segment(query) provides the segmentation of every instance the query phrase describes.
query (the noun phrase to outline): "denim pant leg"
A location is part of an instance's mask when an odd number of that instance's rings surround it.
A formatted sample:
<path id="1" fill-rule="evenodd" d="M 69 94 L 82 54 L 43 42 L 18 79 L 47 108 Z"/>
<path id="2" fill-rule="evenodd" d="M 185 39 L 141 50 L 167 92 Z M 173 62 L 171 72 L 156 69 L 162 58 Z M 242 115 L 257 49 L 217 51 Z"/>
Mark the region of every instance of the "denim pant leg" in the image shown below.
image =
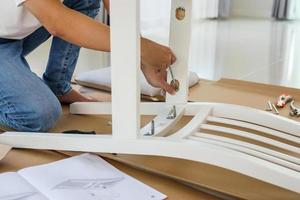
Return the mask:
<path id="1" fill-rule="evenodd" d="M 48 62 L 46 70 L 43 76 L 44 80 L 54 93 L 57 96 L 61 96 L 65 94 L 71 90 L 71 81 L 79 55 L 80 47 L 65 41 L 57 37 L 53 37 L 52 43 Z M 97 16 L 100 6 L 101 0 L 65 0 L 63 3 L 68 7 L 72 9 L 82 13 L 93 18 Z"/>
<path id="2" fill-rule="evenodd" d="M 31 132 L 46 131 L 54 125 L 61 113 L 61 107 L 59 102 L 56 97 L 45 83 L 38 77 L 34 73 L 30 71 L 29 66 L 25 59 L 22 55 L 23 51 L 23 40 L 10 40 L 0 39 L 0 124 L 18 131 L 26 131 Z"/>

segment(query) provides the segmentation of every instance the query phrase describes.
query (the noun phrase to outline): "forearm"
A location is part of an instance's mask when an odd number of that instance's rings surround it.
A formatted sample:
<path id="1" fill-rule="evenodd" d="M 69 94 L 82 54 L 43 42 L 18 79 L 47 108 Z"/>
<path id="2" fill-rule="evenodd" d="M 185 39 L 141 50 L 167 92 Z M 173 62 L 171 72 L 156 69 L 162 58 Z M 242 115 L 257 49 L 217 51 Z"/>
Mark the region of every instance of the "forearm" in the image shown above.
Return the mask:
<path id="1" fill-rule="evenodd" d="M 38 0 L 29 0 L 25 2 L 25 7 L 31 11 L 41 22 L 46 29 L 52 34 L 79 46 L 102 51 L 110 51 L 110 31 L 109 27 L 104 24 L 98 22 L 80 13 L 72 10 L 64 6 L 59 1 L 55 0 L 42 1 Z"/>
<path id="2" fill-rule="evenodd" d="M 66 16 L 65 23 L 68 26 L 61 29 L 64 29 L 58 32 L 60 32 L 58 36 L 63 39 L 82 47 L 103 51 L 110 52 L 110 28 L 106 25 L 90 18 L 79 13 L 75 11 L 69 10 L 70 14 Z M 64 26 L 63 23 L 60 27 Z"/>

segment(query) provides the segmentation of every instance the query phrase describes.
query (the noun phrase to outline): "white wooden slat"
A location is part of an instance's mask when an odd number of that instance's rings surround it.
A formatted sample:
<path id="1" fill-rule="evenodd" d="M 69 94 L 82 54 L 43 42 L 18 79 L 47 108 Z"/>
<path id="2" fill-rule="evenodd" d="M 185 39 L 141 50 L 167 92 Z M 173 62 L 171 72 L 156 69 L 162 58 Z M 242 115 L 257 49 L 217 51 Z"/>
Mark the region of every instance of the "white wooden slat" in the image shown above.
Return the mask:
<path id="1" fill-rule="evenodd" d="M 168 136 L 171 138 L 176 138 L 178 139 L 185 138 L 191 135 L 200 129 L 201 125 L 204 123 L 205 123 L 207 117 L 211 114 L 212 110 L 212 108 L 208 107 L 207 108 L 203 108 L 199 110 L 197 115 L 195 115 L 191 121 L 185 126 L 181 129 L 172 135 Z"/>
<path id="2" fill-rule="evenodd" d="M 70 105 L 70 113 L 73 114 L 83 114 L 92 115 L 111 115 L 112 113 L 112 106 L 111 102 L 77 102 L 79 103 L 74 103 Z M 140 110 L 141 114 L 146 115 L 156 115 L 158 114 L 169 105 L 165 104 L 167 103 L 159 102 L 141 102 L 140 105 Z"/>
<path id="3" fill-rule="evenodd" d="M 101 115 L 108 115 L 112 114 L 111 107 L 111 102 L 78 102 L 70 105 L 70 113 L 72 114 L 76 114 Z M 140 110 L 141 114 L 146 115 L 156 115 L 160 113 L 166 106 L 175 105 L 170 103 L 162 102 L 141 102 L 140 105 Z M 212 108 L 214 104 L 208 103 L 189 103 L 185 104 L 175 104 L 178 106 L 186 106 L 185 112 L 184 115 L 187 116 L 193 116 L 197 114 L 199 110 L 208 106 Z"/>
<path id="4" fill-rule="evenodd" d="M 68 135 L 49 133 L 32 133 L 8 132 L 0 135 L 0 143 L 19 148 L 44 149 L 49 149 L 75 151 L 114 153 L 163 156 L 179 158 L 201 162 L 217 166 L 237 172 L 296 192 L 300 193 L 300 173 L 289 169 L 237 151 L 202 142 L 191 141 L 187 139 L 179 141 L 166 138 L 156 137 L 149 137 L 138 139 L 113 139 L 109 136 L 74 135 Z"/>
<path id="5" fill-rule="evenodd" d="M 261 132 L 281 138 L 287 140 L 300 144 L 300 138 L 289 134 L 268 128 L 254 124 L 249 123 L 241 121 L 230 119 L 223 118 L 210 116 L 207 119 L 208 122 L 223 123 L 222 124 L 238 126 L 238 127 L 250 129 Z"/>
<path id="6" fill-rule="evenodd" d="M 192 136 L 188 138 L 194 140 L 198 141 L 205 142 L 219 146 L 220 146 L 231 149 L 237 151 L 265 160 L 293 170 L 300 172 L 300 165 L 286 161 L 270 155 L 254 150 L 240 146 L 227 143 L 216 140 L 212 140 L 204 137 L 199 137 L 198 134 L 196 138 L 196 136 Z"/>
<path id="7" fill-rule="evenodd" d="M 111 102 L 78 102 L 70 105 L 70 112 L 71 114 L 88 115 L 111 115 L 112 113 L 111 106 L 112 108 Z M 173 106 L 175 104 L 171 104 L 163 102 L 141 102 L 140 105 L 140 114 L 145 115 L 156 115 L 160 114 L 162 110 L 163 110 L 167 107 Z M 197 114 L 200 109 L 204 108 L 204 105 L 203 107 L 196 109 L 191 110 L 187 113 L 185 109 L 184 115 L 187 116 L 193 116 Z M 187 104 L 177 104 L 175 105 L 183 107 L 187 108 L 189 107 L 189 103 Z"/>
<path id="8" fill-rule="evenodd" d="M 170 35 L 170 47 L 173 51 L 177 58 L 176 63 L 172 67 L 173 74 L 175 79 L 179 81 L 180 85 L 180 89 L 175 96 L 167 95 L 166 101 L 169 103 L 176 104 L 183 103 L 187 103 L 188 99 L 188 77 L 189 59 L 190 45 L 191 31 L 192 9 L 192 0 L 171 0 L 171 12 Z M 176 17 L 176 9 L 180 7 L 185 8 L 185 18 L 182 20 L 178 20 Z M 171 75 L 172 74 L 168 73 L 168 81 L 171 82 Z"/>
<path id="9" fill-rule="evenodd" d="M 224 137 L 216 135 L 208 134 L 199 132 L 194 135 L 197 137 L 199 137 L 208 139 L 218 141 L 225 143 L 231 144 L 244 147 L 269 155 L 288 161 L 295 164 L 300 165 L 300 159 L 296 157 L 289 155 L 264 147 L 250 143 L 242 141 L 235 139 Z"/>
<path id="10" fill-rule="evenodd" d="M 233 135 L 240 136 L 246 138 L 255 140 L 261 142 L 278 147 L 286 150 L 300 154 L 300 148 L 283 143 L 276 140 L 253 134 L 249 132 L 237 130 L 238 129 L 226 128 L 221 126 L 217 126 L 204 124 L 204 125 L 201 126 L 201 129 L 206 130 L 215 131 Z"/>
<path id="11" fill-rule="evenodd" d="M 235 105 L 225 104 L 215 104 L 213 112 L 213 116 L 225 118 L 234 119 L 267 127 L 271 127 L 273 129 L 284 132 L 288 133 L 297 137 L 300 137 L 300 123 L 286 118 L 284 117 L 278 116 L 268 112 L 248 107 Z"/>
<path id="12" fill-rule="evenodd" d="M 113 136 L 116 138 L 135 138 L 138 136 L 140 128 L 140 114 L 139 110 L 140 98 L 140 86 L 139 82 L 140 66 L 140 18 L 139 13 L 140 7 L 139 0 L 125 0 L 121 1 L 117 0 L 111 0 L 110 5 L 110 10 L 111 44 L 111 54 L 112 76 L 112 122 Z"/>
<path id="13" fill-rule="evenodd" d="M 184 114 L 184 106 L 177 106 L 176 109 L 177 116 L 173 119 L 168 119 L 169 112 L 172 110 L 172 106 L 170 107 L 171 106 L 167 107 L 159 114 L 153 119 L 155 126 L 155 131 L 153 136 L 164 136 L 169 133 L 169 132 L 174 126 L 182 117 Z M 142 136 L 147 135 L 150 133 L 151 133 L 152 124 L 151 122 L 145 126 L 141 129 L 141 134 Z"/>

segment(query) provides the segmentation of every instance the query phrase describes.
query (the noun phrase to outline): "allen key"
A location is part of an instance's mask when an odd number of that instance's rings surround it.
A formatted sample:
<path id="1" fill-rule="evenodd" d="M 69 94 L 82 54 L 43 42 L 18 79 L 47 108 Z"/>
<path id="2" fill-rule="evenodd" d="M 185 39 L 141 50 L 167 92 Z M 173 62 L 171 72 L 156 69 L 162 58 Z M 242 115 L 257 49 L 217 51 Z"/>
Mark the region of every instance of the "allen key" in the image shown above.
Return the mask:
<path id="1" fill-rule="evenodd" d="M 171 84 L 177 93 L 179 90 L 179 85 L 180 85 L 179 81 L 175 79 L 172 69 L 172 68 L 170 65 L 169 67 L 171 78 L 172 79 L 170 84 Z"/>
<path id="2" fill-rule="evenodd" d="M 169 68 L 171 77 L 174 82 L 175 80 L 174 76 L 171 65 Z"/>

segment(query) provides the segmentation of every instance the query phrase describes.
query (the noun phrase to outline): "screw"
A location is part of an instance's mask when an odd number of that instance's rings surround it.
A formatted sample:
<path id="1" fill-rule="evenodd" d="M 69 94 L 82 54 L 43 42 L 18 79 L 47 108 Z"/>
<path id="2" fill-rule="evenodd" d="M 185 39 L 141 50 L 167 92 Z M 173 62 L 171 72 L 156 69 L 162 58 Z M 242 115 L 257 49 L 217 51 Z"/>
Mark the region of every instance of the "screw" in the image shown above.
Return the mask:
<path id="1" fill-rule="evenodd" d="M 272 111 L 273 109 L 271 101 L 269 101 L 267 102 L 268 108 L 267 107 L 266 111 Z"/>
<path id="2" fill-rule="evenodd" d="M 272 104 L 273 110 L 274 108 L 274 112 L 277 116 L 279 113 L 279 112 L 275 105 L 276 104 Z"/>

